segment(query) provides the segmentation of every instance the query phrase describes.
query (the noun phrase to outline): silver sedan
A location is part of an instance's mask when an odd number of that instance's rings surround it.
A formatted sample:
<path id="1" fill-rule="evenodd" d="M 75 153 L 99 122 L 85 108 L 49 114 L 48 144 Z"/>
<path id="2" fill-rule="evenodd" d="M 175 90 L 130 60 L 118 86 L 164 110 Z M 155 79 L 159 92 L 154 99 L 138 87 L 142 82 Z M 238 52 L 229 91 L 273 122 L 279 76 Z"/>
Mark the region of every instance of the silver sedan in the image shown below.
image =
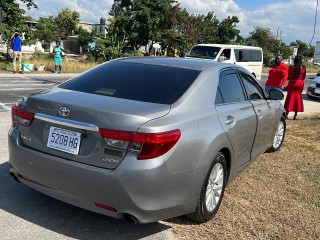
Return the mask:
<path id="1" fill-rule="evenodd" d="M 309 98 L 320 99 L 320 77 L 315 77 L 317 78 L 313 79 L 307 89 L 307 95 Z"/>
<path id="2" fill-rule="evenodd" d="M 199 222 L 209 221 L 218 211 L 227 184 L 238 175 L 241 170 L 264 152 L 279 150 L 284 140 L 286 127 L 284 109 L 278 100 L 284 98 L 281 91 L 271 90 L 269 96 L 265 95 L 263 89 L 250 73 L 237 65 L 194 59 L 164 58 L 124 58 L 105 63 L 49 90 L 33 94 L 18 101 L 12 108 L 12 126 L 9 131 L 10 173 L 16 180 L 50 196 L 80 207 L 115 218 L 124 218 L 133 223 L 148 223 L 181 215 L 185 215 Z"/>

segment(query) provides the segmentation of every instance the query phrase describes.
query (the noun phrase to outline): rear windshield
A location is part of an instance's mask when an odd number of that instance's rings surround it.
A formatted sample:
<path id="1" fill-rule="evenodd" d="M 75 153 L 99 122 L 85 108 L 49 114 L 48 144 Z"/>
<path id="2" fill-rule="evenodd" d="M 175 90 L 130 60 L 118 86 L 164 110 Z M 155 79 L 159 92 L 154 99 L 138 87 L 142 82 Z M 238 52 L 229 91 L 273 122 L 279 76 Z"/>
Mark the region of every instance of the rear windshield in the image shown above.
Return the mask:
<path id="1" fill-rule="evenodd" d="M 190 57 L 206 58 L 211 59 L 215 59 L 221 48 L 217 47 L 205 46 L 196 46 L 192 48 L 189 54 L 186 55 Z"/>
<path id="2" fill-rule="evenodd" d="M 200 71 L 176 67 L 158 66 L 146 64 L 131 63 L 123 62 L 109 62 L 109 63 L 101 65 L 76 77 L 69 81 L 60 85 L 60 88 L 94 94 L 139 101 L 154 103 L 171 104 L 178 100 L 190 86 L 199 74 Z"/>

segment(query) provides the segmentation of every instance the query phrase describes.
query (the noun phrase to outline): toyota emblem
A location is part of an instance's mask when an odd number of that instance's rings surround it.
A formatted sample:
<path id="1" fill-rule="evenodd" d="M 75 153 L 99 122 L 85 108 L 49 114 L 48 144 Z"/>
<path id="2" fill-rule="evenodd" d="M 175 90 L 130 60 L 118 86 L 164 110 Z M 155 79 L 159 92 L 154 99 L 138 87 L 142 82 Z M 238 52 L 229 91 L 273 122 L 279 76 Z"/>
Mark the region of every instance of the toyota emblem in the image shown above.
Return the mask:
<path id="1" fill-rule="evenodd" d="M 68 107 L 60 107 L 59 110 L 59 114 L 64 117 L 69 116 L 70 112 L 70 111 Z"/>

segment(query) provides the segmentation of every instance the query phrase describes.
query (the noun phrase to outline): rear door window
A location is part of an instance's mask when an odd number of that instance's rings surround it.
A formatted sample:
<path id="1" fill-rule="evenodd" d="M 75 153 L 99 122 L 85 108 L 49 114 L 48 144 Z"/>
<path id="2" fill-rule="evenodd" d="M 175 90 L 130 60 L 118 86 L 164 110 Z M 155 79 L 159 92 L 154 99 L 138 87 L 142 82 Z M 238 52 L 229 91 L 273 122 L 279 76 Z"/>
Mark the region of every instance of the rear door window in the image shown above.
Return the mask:
<path id="1" fill-rule="evenodd" d="M 196 70 L 174 67 L 124 62 L 113 61 L 99 66 L 67 82 L 60 85 L 60 88 L 106 96 L 133 100 L 154 103 L 171 104 L 178 100 L 186 91 L 198 76 L 200 71 Z"/>
<path id="2" fill-rule="evenodd" d="M 263 91 L 259 85 L 251 76 L 240 71 L 241 72 L 239 72 L 244 84 L 246 92 L 247 92 L 248 98 L 250 100 L 264 99 L 264 96 Z"/>
<path id="3" fill-rule="evenodd" d="M 231 103 L 244 101 L 246 100 L 242 86 L 242 85 L 238 76 L 235 70 L 226 70 L 221 73 L 220 76 L 218 90 L 220 91 L 223 102 L 224 103 Z M 219 97 L 216 97 L 216 104 L 219 104 Z"/>

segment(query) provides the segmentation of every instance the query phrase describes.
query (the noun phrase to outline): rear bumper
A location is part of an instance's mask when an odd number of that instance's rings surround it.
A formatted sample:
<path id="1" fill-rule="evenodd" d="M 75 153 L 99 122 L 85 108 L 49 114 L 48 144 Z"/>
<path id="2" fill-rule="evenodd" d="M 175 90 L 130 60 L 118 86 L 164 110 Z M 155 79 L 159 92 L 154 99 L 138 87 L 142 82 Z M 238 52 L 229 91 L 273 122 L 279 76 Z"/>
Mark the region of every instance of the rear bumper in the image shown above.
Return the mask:
<path id="1" fill-rule="evenodd" d="M 33 150 L 22 145 L 20 139 L 18 130 L 12 127 L 9 132 L 9 161 L 11 165 L 10 171 L 23 183 L 45 194 L 76 206 L 115 218 L 122 218 L 127 214 L 134 216 L 141 223 L 153 222 L 158 220 L 165 219 L 185 214 L 194 211 L 201 187 L 203 179 L 206 174 L 207 168 L 199 168 L 192 170 L 174 174 L 169 173 L 166 165 L 164 159 L 160 158 L 151 160 L 141 161 L 134 159 L 127 156 L 116 170 L 112 170 L 104 169 L 64 159 Z M 94 203 L 106 205 L 112 207 L 115 211 L 98 207 Z"/>

